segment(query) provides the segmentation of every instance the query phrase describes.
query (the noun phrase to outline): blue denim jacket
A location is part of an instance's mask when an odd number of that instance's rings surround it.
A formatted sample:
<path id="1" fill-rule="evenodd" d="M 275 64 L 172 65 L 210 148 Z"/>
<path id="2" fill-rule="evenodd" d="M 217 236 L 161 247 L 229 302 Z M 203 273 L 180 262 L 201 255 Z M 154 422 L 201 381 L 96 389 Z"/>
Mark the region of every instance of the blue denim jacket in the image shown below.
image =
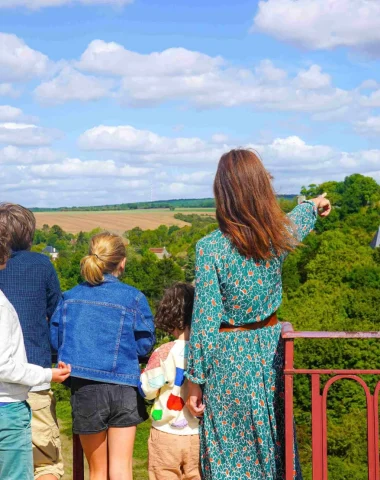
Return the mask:
<path id="1" fill-rule="evenodd" d="M 155 342 L 153 317 L 145 296 L 138 290 L 121 282 L 115 277 L 111 275 L 105 275 L 105 280 L 101 285 L 93 286 L 87 283 L 83 283 L 64 293 L 63 298 L 59 304 L 52 318 L 50 329 L 52 347 L 58 350 L 58 360 L 71 364 L 73 377 L 77 377 L 104 382 L 137 386 L 140 376 L 139 357 L 147 355 L 151 350 Z"/>

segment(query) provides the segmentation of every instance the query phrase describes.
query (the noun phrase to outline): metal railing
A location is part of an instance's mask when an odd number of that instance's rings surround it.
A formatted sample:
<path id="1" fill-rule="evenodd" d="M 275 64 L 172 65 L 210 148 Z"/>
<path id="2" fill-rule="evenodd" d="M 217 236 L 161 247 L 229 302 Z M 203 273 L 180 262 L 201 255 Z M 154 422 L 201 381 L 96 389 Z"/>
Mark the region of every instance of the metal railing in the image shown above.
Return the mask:
<path id="1" fill-rule="evenodd" d="M 293 420 L 293 383 L 294 375 L 302 374 L 311 375 L 312 427 L 312 462 L 313 480 L 328 480 L 327 447 L 327 397 L 329 389 L 336 381 L 343 379 L 350 379 L 359 383 L 365 392 L 367 407 L 368 464 L 368 480 L 380 480 L 379 461 L 379 423 L 378 418 L 379 410 L 378 405 L 380 386 L 379 380 L 372 395 L 367 384 L 358 375 L 380 375 L 380 370 L 370 370 L 298 369 L 294 368 L 294 338 L 309 339 L 380 339 L 380 332 L 342 332 L 294 331 L 291 323 L 283 323 L 282 336 L 285 343 L 285 364 L 284 368 L 285 382 L 285 450 L 286 480 L 293 480 L 294 425 Z M 79 436 L 73 434 L 73 480 L 84 480 L 84 458 Z M 327 375 L 331 377 L 321 389 L 321 375 Z"/>
<path id="2" fill-rule="evenodd" d="M 294 436 L 293 409 L 293 379 L 295 374 L 305 374 L 311 376 L 312 431 L 312 480 L 328 480 L 327 419 L 327 397 L 330 387 L 336 382 L 342 379 L 352 379 L 361 385 L 366 395 L 367 413 L 368 471 L 368 480 L 380 480 L 379 473 L 379 436 L 378 405 L 380 380 L 377 384 L 372 395 L 367 383 L 357 375 L 380 375 L 380 370 L 361 370 L 357 369 L 347 370 L 321 369 L 294 369 L 294 338 L 312 339 L 380 339 L 380 332 L 320 332 L 316 331 L 308 332 L 294 331 L 290 323 L 283 323 L 282 336 L 285 343 L 285 444 L 286 480 L 293 480 L 293 458 Z M 330 376 L 325 385 L 321 388 L 321 374 Z"/>

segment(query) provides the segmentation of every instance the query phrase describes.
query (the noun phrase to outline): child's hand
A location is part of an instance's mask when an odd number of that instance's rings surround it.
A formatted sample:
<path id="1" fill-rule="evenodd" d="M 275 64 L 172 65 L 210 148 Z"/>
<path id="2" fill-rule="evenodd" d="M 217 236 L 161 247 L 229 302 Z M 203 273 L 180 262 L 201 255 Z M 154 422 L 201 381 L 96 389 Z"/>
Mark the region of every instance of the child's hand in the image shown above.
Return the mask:
<path id="1" fill-rule="evenodd" d="M 205 406 L 202 401 L 203 396 L 202 391 L 200 386 L 189 381 L 188 384 L 188 396 L 187 400 L 186 405 L 191 414 L 195 417 L 200 417 L 204 415 Z"/>
<path id="2" fill-rule="evenodd" d="M 58 364 L 58 367 L 59 369 L 70 368 L 70 372 L 71 370 L 71 366 L 62 361 L 61 360 Z"/>
<path id="3" fill-rule="evenodd" d="M 52 371 L 52 381 L 57 383 L 61 383 L 65 381 L 70 375 L 71 371 L 71 366 L 67 365 L 63 362 L 59 362 L 59 368 L 53 368 Z"/>

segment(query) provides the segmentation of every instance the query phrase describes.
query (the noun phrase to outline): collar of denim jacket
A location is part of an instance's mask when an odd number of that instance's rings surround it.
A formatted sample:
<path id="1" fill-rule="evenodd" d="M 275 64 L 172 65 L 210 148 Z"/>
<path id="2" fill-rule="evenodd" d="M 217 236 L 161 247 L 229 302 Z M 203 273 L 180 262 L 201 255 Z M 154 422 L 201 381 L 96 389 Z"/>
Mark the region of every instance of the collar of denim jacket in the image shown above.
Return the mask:
<path id="1" fill-rule="evenodd" d="M 104 282 L 118 282 L 119 280 L 118 278 L 111 274 L 104 274 Z"/>

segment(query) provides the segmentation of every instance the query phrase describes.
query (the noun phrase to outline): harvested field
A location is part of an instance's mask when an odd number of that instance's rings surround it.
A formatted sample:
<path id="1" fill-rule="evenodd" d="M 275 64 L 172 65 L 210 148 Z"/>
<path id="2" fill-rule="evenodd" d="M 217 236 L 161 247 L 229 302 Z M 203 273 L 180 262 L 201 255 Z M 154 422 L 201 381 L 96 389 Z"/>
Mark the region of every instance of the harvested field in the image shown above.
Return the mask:
<path id="1" fill-rule="evenodd" d="M 64 231 L 75 234 L 81 231 L 87 232 L 99 227 L 120 234 L 135 227 L 139 227 L 144 230 L 149 229 L 155 229 L 162 225 L 170 226 L 175 225 L 182 227 L 189 224 L 174 218 L 175 213 L 181 213 L 192 214 L 190 213 L 213 215 L 213 211 L 209 209 L 205 209 L 203 213 L 201 209 L 189 210 L 182 210 L 170 211 L 167 209 L 152 209 L 150 210 L 104 211 L 84 211 L 78 212 L 74 211 L 60 212 L 35 212 L 35 216 L 37 220 L 37 228 L 41 228 L 45 224 L 50 226 L 55 225 L 59 225 Z"/>

